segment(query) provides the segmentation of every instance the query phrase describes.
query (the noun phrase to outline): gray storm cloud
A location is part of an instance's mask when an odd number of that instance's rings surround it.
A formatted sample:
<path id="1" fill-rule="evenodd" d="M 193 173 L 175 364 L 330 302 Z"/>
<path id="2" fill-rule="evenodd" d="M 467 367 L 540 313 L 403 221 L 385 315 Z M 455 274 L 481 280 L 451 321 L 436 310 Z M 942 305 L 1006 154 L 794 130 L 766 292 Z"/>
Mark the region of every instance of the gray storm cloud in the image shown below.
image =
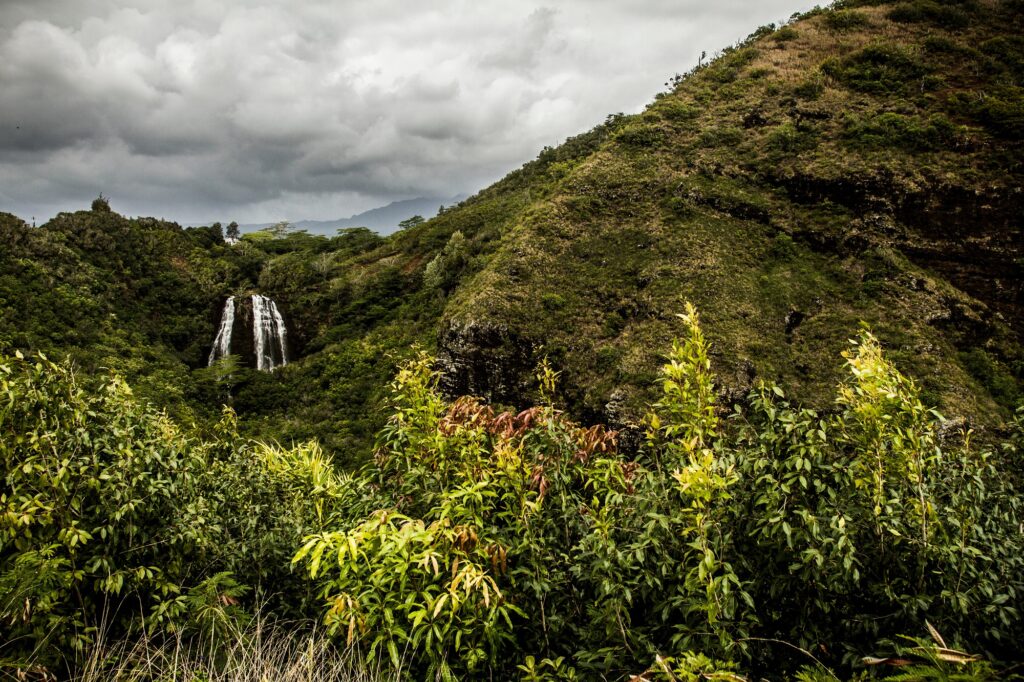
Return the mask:
<path id="1" fill-rule="evenodd" d="M 0 210 L 46 219 L 58 211 L 81 208 L 102 191 L 122 213 L 162 216 L 182 221 L 337 218 L 397 199 L 475 191 L 552 145 L 601 121 L 608 113 L 639 110 L 673 73 L 688 69 L 702 50 L 713 51 L 811 4 L 790 0 L 713 2 L 690 0 L 576 1 L 542 4 L 478 1 L 339 3 L 264 0 L 244 3 L 210 0 L 129 2 L 118 0 L 39 0 L 0 3 Z"/>

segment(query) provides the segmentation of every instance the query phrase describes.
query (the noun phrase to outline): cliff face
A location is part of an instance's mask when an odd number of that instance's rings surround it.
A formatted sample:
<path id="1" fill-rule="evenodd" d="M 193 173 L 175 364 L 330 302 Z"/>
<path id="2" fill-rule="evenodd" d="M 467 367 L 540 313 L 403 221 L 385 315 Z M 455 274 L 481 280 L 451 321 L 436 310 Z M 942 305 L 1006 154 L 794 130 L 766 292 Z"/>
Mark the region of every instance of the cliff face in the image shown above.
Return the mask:
<path id="1" fill-rule="evenodd" d="M 985 422 L 999 421 L 1021 396 L 1024 276 L 1022 135 L 1024 118 L 1022 14 L 1019 2 L 980 2 L 943 5 L 922 3 L 845 3 L 844 8 L 811 13 L 778 30 L 764 30 L 685 79 L 638 116 L 614 118 L 596 145 L 532 174 L 530 200 L 517 211 L 475 269 L 465 273 L 449 299 L 437 340 L 444 385 L 454 393 L 472 392 L 509 404 L 527 402 L 536 364 L 545 355 L 562 372 L 563 396 L 579 417 L 635 423 L 663 352 L 678 329 L 675 315 L 689 299 L 701 309 L 725 401 L 739 399 L 758 378 L 776 381 L 822 407 L 841 368 L 841 352 L 862 321 L 871 325 L 893 356 L 943 411 Z"/>

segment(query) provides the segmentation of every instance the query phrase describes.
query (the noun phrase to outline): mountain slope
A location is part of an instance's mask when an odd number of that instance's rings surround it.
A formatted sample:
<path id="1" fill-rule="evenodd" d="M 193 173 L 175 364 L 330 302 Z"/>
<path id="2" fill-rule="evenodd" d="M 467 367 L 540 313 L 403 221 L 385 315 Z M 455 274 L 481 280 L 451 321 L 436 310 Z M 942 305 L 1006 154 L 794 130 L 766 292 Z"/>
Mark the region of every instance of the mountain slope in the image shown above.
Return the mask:
<path id="1" fill-rule="evenodd" d="M 764 29 L 707 67 L 694 72 L 640 115 L 616 120 L 611 136 L 591 155 L 551 166 L 532 188 L 534 200 L 516 216 L 488 264 L 456 287 L 446 309 L 438 343 L 449 389 L 516 403 L 529 388 L 538 358 L 546 354 L 563 373 L 564 396 L 581 417 L 633 423 L 647 398 L 657 362 L 679 328 L 675 315 L 689 299 L 699 306 L 714 347 L 713 361 L 731 399 L 740 398 L 757 378 L 774 379 L 809 403 L 822 405 L 839 372 L 836 358 L 863 320 L 871 325 L 899 364 L 922 383 L 928 397 L 950 414 L 997 422 L 1020 396 L 1022 311 L 1022 166 L 1021 11 L 1019 3 L 963 3 L 956 6 L 917 1 L 814 12 L 779 30 Z M 458 219 L 459 208 L 435 223 Z"/>
<path id="2" fill-rule="evenodd" d="M 68 353 L 89 373 L 110 367 L 125 372 L 146 397 L 202 421 L 213 418 L 224 400 L 238 410 L 244 434 L 287 441 L 318 438 L 340 462 L 364 459 L 385 414 L 381 405 L 396 364 L 422 348 L 437 355 L 445 389 L 523 406 L 535 398 L 534 370 L 545 355 L 561 374 L 559 400 L 577 419 L 636 426 L 686 300 L 699 306 L 725 402 L 739 401 L 760 378 L 779 382 L 795 400 L 827 408 L 840 370 L 839 354 L 863 321 L 870 324 L 900 368 L 921 382 L 927 398 L 949 416 L 965 416 L 982 425 L 999 424 L 1022 397 L 1022 136 L 1024 129 L 1022 10 L 1018 1 L 944 4 L 921 0 L 814 11 L 777 30 L 768 27 L 682 79 L 639 116 L 617 116 L 553 149 L 422 225 L 385 237 L 355 229 L 330 239 L 316 235 L 247 235 L 232 248 L 211 228 L 189 229 L 150 219 L 127 220 L 105 209 L 64 214 L 36 230 L 11 216 L 0 216 L 5 248 L 0 257 L 0 347 Z M 242 370 L 227 376 L 204 368 L 225 297 L 259 292 L 274 299 L 285 316 L 296 360 L 272 375 Z"/>

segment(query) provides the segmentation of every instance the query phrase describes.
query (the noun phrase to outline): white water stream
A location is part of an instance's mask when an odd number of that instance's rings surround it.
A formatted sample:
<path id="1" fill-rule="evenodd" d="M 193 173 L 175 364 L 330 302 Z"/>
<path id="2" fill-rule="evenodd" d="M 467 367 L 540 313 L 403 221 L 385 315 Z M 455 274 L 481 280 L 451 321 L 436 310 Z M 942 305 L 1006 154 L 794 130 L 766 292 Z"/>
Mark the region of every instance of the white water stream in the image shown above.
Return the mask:
<path id="1" fill-rule="evenodd" d="M 273 371 L 276 367 L 286 365 L 288 361 L 287 352 L 287 327 L 273 299 L 255 293 L 251 296 L 252 312 L 252 336 L 257 370 Z M 227 299 L 224 305 L 219 328 L 208 359 L 208 366 L 232 352 L 231 342 L 236 312 L 235 297 L 231 296 Z"/>

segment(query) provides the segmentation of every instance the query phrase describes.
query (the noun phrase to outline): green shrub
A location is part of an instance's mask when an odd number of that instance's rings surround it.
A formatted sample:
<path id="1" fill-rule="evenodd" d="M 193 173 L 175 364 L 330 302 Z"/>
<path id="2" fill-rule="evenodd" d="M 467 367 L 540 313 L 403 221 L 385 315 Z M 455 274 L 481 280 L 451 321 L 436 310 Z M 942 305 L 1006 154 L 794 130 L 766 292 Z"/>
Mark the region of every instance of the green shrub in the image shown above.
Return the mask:
<path id="1" fill-rule="evenodd" d="M 874 44 L 841 59 L 830 59 L 822 67 L 823 72 L 848 88 L 863 92 L 880 94 L 901 92 L 913 81 L 926 74 L 929 69 L 902 47 L 890 44 Z"/>
<path id="2" fill-rule="evenodd" d="M 661 146 L 664 140 L 664 135 L 661 129 L 653 125 L 630 124 L 619 130 L 614 136 L 616 140 L 626 145 L 642 148 L 649 148 Z"/>
<path id="3" fill-rule="evenodd" d="M 424 271 L 423 278 L 424 284 L 428 287 L 440 289 L 447 293 L 456 286 L 469 261 L 469 249 L 467 240 L 461 231 L 455 231 L 451 236 L 442 250 L 429 262 Z"/>
<path id="4" fill-rule="evenodd" d="M 761 386 L 730 425 L 720 420 L 705 339 L 691 307 L 683 317 L 683 338 L 674 345 L 661 374 L 663 395 L 648 416 L 646 446 L 634 461 L 615 455 L 613 435 L 599 427 L 582 428 L 566 420 L 550 404 L 555 375 L 546 369 L 539 375 L 546 406 L 504 414 L 467 397 L 448 405 L 437 395 L 426 358 L 405 367 L 395 384 L 394 415 L 381 437 L 377 465 L 368 471 L 381 490 L 380 511 L 309 540 L 297 557 L 319 578 L 328 607 L 328 621 L 343 637 L 365 642 L 374 656 L 388 660 L 405 651 L 405 664 L 429 674 L 486 675 L 515 667 L 525 673 L 617 677 L 649 667 L 650 674 L 667 674 L 666 652 L 703 671 L 728 669 L 694 653 L 744 659 L 735 643 L 760 638 L 792 642 L 810 651 L 823 641 L 870 648 L 886 632 L 915 631 L 925 617 L 961 641 L 1011 648 L 1022 627 L 1015 603 L 1021 587 L 1020 498 L 990 452 L 973 450 L 968 440 L 942 448 L 937 437 L 937 415 L 922 404 L 917 387 L 886 360 L 876 339 L 866 332 L 846 356 L 851 378 L 839 387 L 836 414 L 827 417 L 792 406 L 777 387 Z M 782 652 L 762 653 L 761 665 L 792 669 L 806 662 Z M 840 646 L 828 658 L 831 665 L 839 664 Z M 572 670 L 556 661 L 572 659 Z"/>
<path id="5" fill-rule="evenodd" d="M 957 3 L 939 2 L 935 0 L 914 0 L 914 2 L 906 2 L 898 4 L 886 14 L 889 19 L 896 22 L 905 23 L 928 22 L 946 29 L 958 29 L 966 27 L 970 22 L 970 3 Z"/>
<path id="6" fill-rule="evenodd" d="M 837 10 L 824 15 L 823 23 L 826 29 L 834 33 L 844 33 L 863 29 L 869 25 L 870 21 L 863 13 L 852 10 Z"/>
<path id="7" fill-rule="evenodd" d="M 179 507 L 179 501 L 193 496 L 200 457 L 186 437 L 163 415 L 135 404 L 126 383 L 116 378 L 101 383 L 89 393 L 76 383 L 72 368 L 50 362 L 42 355 L 32 362 L 19 355 L 0 361 L 0 459 L 5 476 L 0 521 L 0 605 L 3 640 L 45 643 L 72 656 L 91 642 L 104 610 L 120 595 L 139 594 L 145 610 L 159 617 L 164 604 L 185 593 L 182 583 L 195 578 L 184 559 L 189 549 L 202 539 L 188 509 Z"/>
<path id="8" fill-rule="evenodd" d="M 743 129 L 733 126 L 721 126 L 719 127 L 708 127 L 703 130 L 698 140 L 698 145 L 702 147 L 732 147 L 742 142 L 745 136 Z"/>
<path id="9" fill-rule="evenodd" d="M 1024 39 L 1020 36 L 1000 36 L 985 41 L 980 46 L 981 51 L 1004 66 L 1009 72 L 1019 85 L 1024 76 Z"/>
<path id="10" fill-rule="evenodd" d="M 849 147 L 872 149 L 902 149 L 910 151 L 932 151 L 953 148 L 957 138 L 957 127 L 941 114 L 935 114 L 926 119 L 887 112 L 865 119 L 854 119 L 846 122 L 843 133 L 843 139 Z"/>
<path id="11" fill-rule="evenodd" d="M 964 351 L 959 354 L 960 362 L 968 372 L 972 376 L 1002 405 L 1013 410 L 1021 401 L 1022 396 L 1017 383 L 1010 372 L 981 348 L 975 348 L 968 351 Z"/>
<path id="12" fill-rule="evenodd" d="M 804 99 L 813 100 L 818 98 L 824 92 L 824 85 L 820 77 L 806 80 L 795 86 L 793 91 L 796 96 Z"/>
<path id="13" fill-rule="evenodd" d="M 541 302 L 545 309 L 553 311 L 561 309 L 566 305 L 566 298 L 560 294 L 554 293 L 546 293 L 541 296 Z"/>
<path id="14" fill-rule="evenodd" d="M 677 123 L 684 123 L 694 120 L 699 114 L 699 110 L 695 107 L 683 103 L 676 100 L 672 100 L 658 105 L 658 110 L 665 119 Z"/>
<path id="15" fill-rule="evenodd" d="M 792 123 L 785 123 L 773 129 L 767 136 L 767 145 L 769 149 L 790 154 L 812 149 L 816 146 L 815 136 L 812 132 L 800 129 Z"/>
<path id="16" fill-rule="evenodd" d="M 923 48 L 929 53 L 933 54 L 957 56 L 964 55 L 977 55 L 976 51 L 961 45 L 955 41 L 943 35 L 929 35 L 924 40 L 922 44 Z"/>
<path id="17" fill-rule="evenodd" d="M 926 617 L 961 641 L 996 636 L 990 643 L 1017 637 L 1017 580 L 1005 582 L 1005 570 L 1021 561 L 1013 556 L 1019 540 L 1008 537 L 1009 524 L 1020 514 L 1019 495 L 999 473 L 994 454 L 974 450 L 968 437 L 944 452 L 937 444 L 938 416 L 919 401 L 916 384 L 903 376 L 884 357 L 876 340 L 867 333 L 847 356 L 852 378 L 839 390 L 839 414 L 829 419 L 785 402 L 781 390 L 763 388 L 744 417 L 747 447 L 736 463 L 742 482 L 734 496 L 753 505 L 736 511 L 750 520 L 741 536 L 755 543 L 738 550 L 746 557 L 759 557 L 754 572 L 781 577 L 756 583 L 755 603 L 788 604 L 762 624 L 779 639 L 808 645 L 858 633 L 869 640 L 881 635 L 871 613 L 881 614 L 897 631 L 910 631 Z M 995 505 L 992 516 L 978 514 L 987 505 Z M 984 611 L 986 624 L 974 619 Z"/>
<path id="18" fill-rule="evenodd" d="M 4 475 L 0 510 L 0 643 L 0 658 L 18 661 L 34 656 L 34 666 L 74 665 L 100 635 L 117 637 L 140 628 L 198 636 L 212 642 L 229 634 L 233 623 L 244 624 L 242 601 L 267 600 L 287 616 L 300 614 L 309 597 L 303 583 L 289 571 L 291 555 L 303 536 L 315 530 L 332 500 L 359 509 L 356 499 L 344 496 L 342 479 L 331 474 L 318 447 L 311 445 L 285 450 L 269 446 L 251 447 L 238 439 L 232 412 L 228 411 L 209 442 L 193 438 L 160 412 L 137 401 L 124 381 L 116 376 L 84 382 L 70 365 L 53 363 L 41 355 L 31 361 L 18 355 L 0 359 L 0 461 Z"/>
<path id="19" fill-rule="evenodd" d="M 994 135 L 1007 139 L 1016 140 L 1024 139 L 1024 87 L 1004 86 L 985 93 L 975 93 L 959 92 L 949 99 L 949 107 L 953 112 L 974 119 Z"/>
<path id="20" fill-rule="evenodd" d="M 798 253 L 796 243 L 790 235 L 781 232 L 774 237 L 769 253 L 772 257 L 781 261 L 787 261 L 793 259 Z"/>
<path id="21" fill-rule="evenodd" d="M 779 43 L 785 43 L 794 40 L 799 36 L 799 32 L 791 26 L 783 26 L 776 31 L 772 36 L 773 40 Z"/>

